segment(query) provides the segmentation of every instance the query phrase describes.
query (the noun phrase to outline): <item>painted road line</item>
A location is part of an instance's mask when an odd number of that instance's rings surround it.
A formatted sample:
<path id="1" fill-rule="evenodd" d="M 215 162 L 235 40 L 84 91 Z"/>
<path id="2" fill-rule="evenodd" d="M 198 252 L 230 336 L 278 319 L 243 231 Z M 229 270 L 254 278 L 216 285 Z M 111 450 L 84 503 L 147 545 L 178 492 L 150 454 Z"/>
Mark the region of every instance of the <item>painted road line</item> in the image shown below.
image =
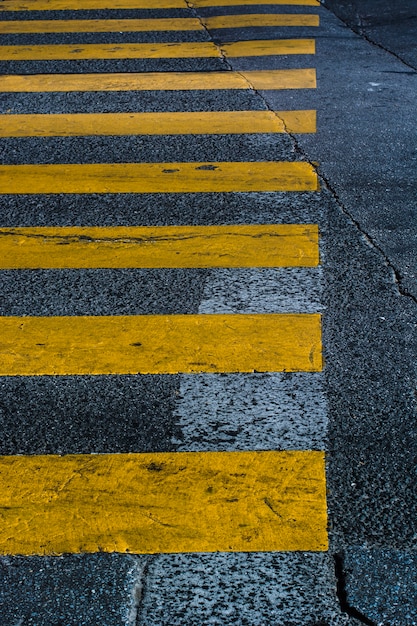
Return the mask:
<path id="1" fill-rule="evenodd" d="M 236 225 L 230 226 L 116 227 L 58 227 L 0 228 L 0 269 L 103 268 L 170 268 L 316 266 L 319 261 L 318 238 L 318 227 L 314 225 Z"/>
<path id="2" fill-rule="evenodd" d="M 214 90 L 247 89 L 266 90 L 316 88 L 316 70 L 308 69 L 246 71 L 244 74 L 232 71 L 212 72 L 166 72 L 144 73 L 68 74 L 14 75 L 4 75 L 0 77 L 0 92 L 58 92 L 81 91 L 124 91 L 147 90 Z"/>
<path id="3" fill-rule="evenodd" d="M 184 0 L 113 0 L 110 9 L 151 9 L 186 8 L 190 6 L 198 7 L 248 5 L 279 5 L 320 6 L 319 0 L 196 0 L 192 3 L 188 3 Z M 109 3 L 103 0 L 15 0 L 3 0 L 0 5 L 0 11 L 45 11 L 68 10 L 83 10 L 98 9 L 109 10 Z"/>
<path id="4" fill-rule="evenodd" d="M 142 553 L 292 551 L 327 551 L 327 521 L 324 453 L 320 451 L 250 451 L 246 452 L 188 452 L 131 454 L 11 456 L 0 457 L 0 508 L 3 514 L 0 535 L 0 554 L 58 554 L 103 552 Z"/>
<path id="5" fill-rule="evenodd" d="M 0 61 L 41 60 L 117 59 L 152 59 L 175 58 L 211 58 L 260 56 L 298 54 L 315 54 L 315 42 L 311 39 L 296 39 L 282 40 L 261 40 L 234 42 L 217 45 L 211 42 L 159 43 L 99 44 L 68 44 L 9 46 L 0 46 Z"/>
<path id="6" fill-rule="evenodd" d="M 148 193 L 254 192 L 265 191 L 317 191 L 319 187 L 317 174 L 312 165 L 306 162 L 245 162 L 179 163 L 171 163 L 80 164 L 0 165 L 0 194 L 27 194 Z"/>
<path id="7" fill-rule="evenodd" d="M 0 317 L 0 376 L 139 374 L 160 374 L 221 372 L 320 371 L 322 367 L 321 342 L 321 317 L 317 314 L 196 315 L 165 315 L 58 317 Z"/>
<path id="8" fill-rule="evenodd" d="M 316 133 L 316 110 L 294 111 L 254 111 L 178 112 L 112 113 L 82 114 L 44 114 L 0 115 L 0 137 L 84 136 L 149 135 L 220 134 L 293 133 Z"/>
<path id="9" fill-rule="evenodd" d="M 319 16 L 311 14 L 249 14 L 247 15 L 231 15 L 199 18 L 172 18 L 88 20 L 17 20 L 0 22 L 0 34 L 35 33 L 49 33 L 112 32 L 141 32 L 164 31 L 198 31 L 203 30 L 203 25 L 210 29 L 254 27 L 289 26 L 301 27 L 306 26 L 313 27 L 319 25 Z"/>
<path id="10" fill-rule="evenodd" d="M 239 15 L 230 15 L 206 17 L 201 18 L 202 23 L 209 29 L 222 29 L 256 27 L 314 27 L 319 26 L 319 16 L 312 14 L 243 14 Z"/>

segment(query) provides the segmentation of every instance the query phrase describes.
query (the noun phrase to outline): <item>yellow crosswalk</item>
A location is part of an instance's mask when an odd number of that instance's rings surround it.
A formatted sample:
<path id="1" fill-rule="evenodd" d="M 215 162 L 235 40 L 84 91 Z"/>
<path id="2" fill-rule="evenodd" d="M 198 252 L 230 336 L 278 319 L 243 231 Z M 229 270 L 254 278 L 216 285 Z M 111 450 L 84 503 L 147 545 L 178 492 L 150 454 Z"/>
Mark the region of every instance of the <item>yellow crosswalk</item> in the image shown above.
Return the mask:
<path id="1" fill-rule="evenodd" d="M 27 33 L 75 33 L 88 32 L 92 33 L 107 32 L 201 31 L 205 28 L 212 29 L 289 26 L 298 27 L 312 27 L 320 25 L 318 15 L 308 14 L 242 14 L 207 17 L 198 19 L 190 17 L 182 18 L 114 19 L 50 20 L 9 20 L 0 22 L 0 34 Z"/>
<path id="2" fill-rule="evenodd" d="M 0 457 L 0 507 L 2 511 L 2 525 L 10 531 L 0 534 L 0 554 L 51 554 L 94 552 L 130 552 L 134 553 L 299 550 L 322 551 L 327 549 L 325 480 L 323 453 L 311 451 L 289 452 L 250 452 L 233 452 L 81 455 L 54 456 Z"/>
<path id="3" fill-rule="evenodd" d="M 306 267 L 317 266 L 319 262 L 318 229 L 316 225 L 285 225 L 188 226 L 154 227 L 62 227 L 0 228 L 0 269 L 73 268 L 141 268 L 272 267 Z"/>
<path id="4" fill-rule="evenodd" d="M 290 70 L 278 70 L 248 71 L 244 73 L 230 71 L 214 72 L 150 72 L 146 73 L 66 74 L 10 75 L 0 76 L 0 92 L 59 92 L 82 91 L 124 91 L 147 90 L 201 90 L 246 89 L 266 90 L 289 89 L 304 89 L 316 87 L 316 74 L 314 69 L 292 69 Z"/>
<path id="5" fill-rule="evenodd" d="M 187 8 L 188 6 L 185 0 L 113 0 L 110 8 L 107 0 L 85 0 L 81 3 L 80 0 L 2 0 L 0 7 L 2 11 L 43 11 L 72 10 L 70 11 L 97 9 L 152 9 Z M 202 0 L 194 0 L 189 4 L 196 7 L 233 6 L 261 5 L 263 4 L 272 5 L 284 5 L 319 6 L 318 0 Z"/>
<path id="6" fill-rule="evenodd" d="M 168 162 L 169 163 L 73 164 L 56 165 L 52 164 L 30 165 L 0 165 L 0 194 L 45 194 L 128 193 L 179 193 L 281 191 L 318 191 L 318 183 L 316 171 L 311 164 L 304 162 L 204 162 L 182 163 Z"/>
<path id="7" fill-rule="evenodd" d="M 0 46 L 0 61 L 9 60 L 29 60 L 128 59 L 191 58 L 211 58 L 257 56 L 299 54 L 314 54 L 315 50 L 314 40 L 298 39 L 291 40 L 262 40 L 228 43 L 218 46 L 210 42 L 162 43 L 97 44 L 74 45 L 64 44 L 25 46 Z"/>
<path id="8" fill-rule="evenodd" d="M 143 113 L 41 114 L 0 115 L 0 137 L 58 136 L 117 135 L 161 135 L 220 134 L 299 133 L 316 133 L 316 114 L 315 110 L 293 111 L 267 111 L 225 111 L 203 112 L 147 112 Z"/>
<path id="9" fill-rule="evenodd" d="M 7 456 L 0 456 L 0 554 L 64 554 L 102 551 L 144 553 L 179 552 L 328 550 L 325 463 L 323 451 L 243 451 Z M 196 374 L 200 373 L 319 372 L 323 369 L 321 319 L 319 313 L 242 313 L 56 316 L 14 315 L 0 317 L 0 377 L 20 377 Z M 0 61 L 230 58 L 315 54 L 314 39 L 294 38 L 239 41 L 238 29 L 252 27 L 318 27 L 317 14 L 273 12 L 273 5 L 319 6 L 318 0 L 115 0 L 110 4 L 105 0 L 2 0 L 0 12 L 11 11 L 13 19 L 0 21 L 0 34 L 91 33 L 87 43 L 24 44 L 0 46 Z M 145 225 L 129 226 L 20 226 L 0 228 L 0 270 L 70 270 L 117 268 L 243 268 L 316 267 L 319 263 L 319 230 L 317 224 Z M 197 194 L 318 192 L 317 167 L 305 161 L 203 161 L 85 163 L 81 153 L 77 163 L 0 164 L 0 195 L 47 195 L 53 214 L 57 194 Z M 172 136 L 316 132 L 315 110 L 161 111 L 155 98 L 155 112 L 82 112 L 47 114 L 1 114 L 0 137 L 25 138 L 72 137 L 146 135 Z M 7 93 L 133 92 L 144 91 L 167 92 L 205 90 L 295 90 L 316 88 L 316 74 L 314 68 L 239 71 L 78 73 L 76 62 L 72 73 L 1 75 L 0 91 Z M 94 43 L 94 33 L 125 33 L 217 30 L 236 28 L 236 41 L 215 44 L 211 41 L 193 42 L 144 43 L 138 35 L 129 43 Z M 83 10 L 166 9 L 184 9 L 184 16 L 128 19 L 81 19 Z M 236 14 L 193 17 L 188 8 L 239 6 L 243 8 Z M 23 19 L 30 11 L 77 11 L 75 19 Z M 269 5 L 268 13 L 245 13 L 244 6 Z"/>

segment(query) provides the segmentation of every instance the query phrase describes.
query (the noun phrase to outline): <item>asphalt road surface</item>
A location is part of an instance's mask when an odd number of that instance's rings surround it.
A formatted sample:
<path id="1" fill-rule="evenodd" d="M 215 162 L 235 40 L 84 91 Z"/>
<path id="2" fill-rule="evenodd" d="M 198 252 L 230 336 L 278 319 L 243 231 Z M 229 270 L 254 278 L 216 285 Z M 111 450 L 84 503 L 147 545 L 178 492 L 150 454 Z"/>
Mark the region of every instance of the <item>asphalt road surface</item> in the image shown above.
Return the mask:
<path id="1" fill-rule="evenodd" d="M 0 626 L 30 626 L 230 626 L 412 626 L 417 624 L 417 442 L 416 419 L 417 237 L 415 166 L 416 18 L 413 2 L 275 1 L 268 5 L 244 0 L 113 0 L 2 0 L 0 7 L 0 282 Z"/>

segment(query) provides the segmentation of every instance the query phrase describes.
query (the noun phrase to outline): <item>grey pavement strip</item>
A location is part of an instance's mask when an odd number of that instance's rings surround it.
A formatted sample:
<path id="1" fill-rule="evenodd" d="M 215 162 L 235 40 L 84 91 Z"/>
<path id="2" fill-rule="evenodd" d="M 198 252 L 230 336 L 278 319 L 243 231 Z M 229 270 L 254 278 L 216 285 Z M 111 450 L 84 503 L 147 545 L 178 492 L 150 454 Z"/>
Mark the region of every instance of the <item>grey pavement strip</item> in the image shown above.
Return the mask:
<path id="1" fill-rule="evenodd" d="M 293 267 L 289 268 L 220 269 L 211 272 L 205 284 L 202 301 L 199 307 L 199 313 L 286 313 L 319 313 L 323 308 L 320 301 L 322 282 L 322 273 L 320 267 Z"/>
<path id="2" fill-rule="evenodd" d="M 324 553 L 218 553 L 214 554 L 183 554 L 148 557 L 147 575 L 142 588 L 142 598 L 137 611 L 137 626 L 182 626 L 189 624 L 227 626 L 342 626 L 349 624 L 348 616 L 341 614 L 336 597 L 335 583 L 331 573 L 331 557 Z"/>
<path id="3" fill-rule="evenodd" d="M 327 422 L 326 403 L 322 388 L 323 382 L 323 373 L 275 373 L 271 374 L 225 374 L 181 375 L 179 397 L 175 411 L 177 418 L 176 425 L 182 434 L 173 440 L 181 451 L 232 450 L 312 449 L 324 450 Z"/>

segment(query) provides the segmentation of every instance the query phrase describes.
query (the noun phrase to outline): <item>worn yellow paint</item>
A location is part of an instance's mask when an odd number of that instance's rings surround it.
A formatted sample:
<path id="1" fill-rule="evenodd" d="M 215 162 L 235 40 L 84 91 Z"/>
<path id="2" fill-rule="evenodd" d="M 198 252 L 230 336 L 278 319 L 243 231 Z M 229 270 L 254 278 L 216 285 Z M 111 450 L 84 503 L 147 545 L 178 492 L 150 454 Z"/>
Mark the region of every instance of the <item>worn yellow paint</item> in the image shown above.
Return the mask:
<path id="1" fill-rule="evenodd" d="M 0 165 L 0 193 L 6 194 L 109 193 L 174 193 L 288 191 L 318 191 L 318 176 L 312 165 L 306 162 L 250 162 L 170 163 L 72 164 Z"/>
<path id="2" fill-rule="evenodd" d="M 296 111 L 226 111 L 204 112 L 169 112 L 78 114 L 44 114 L 0 115 L 0 137 L 59 136 L 116 135 L 165 135 L 188 134 L 279 133 L 285 132 L 296 133 L 316 133 L 316 110 Z"/>
<path id="3" fill-rule="evenodd" d="M 3 0 L 0 4 L 0 11 L 46 11 L 69 10 L 73 11 L 80 10 L 88 10 L 95 9 L 99 10 L 120 9 L 156 9 L 179 8 L 187 8 L 186 0 L 112 0 L 110 7 L 108 0 Z"/>
<path id="4" fill-rule="evenodd" d="M 0 21 L 0 34 L 23 33 L 60 33 L 65 32 L 69 33 L 90 32 L 138 32 L 161 31 L 195 31 L 202 30 L 203 26 L 198 18 L 154 18 L 152 19 L 117 19 L 100 20 L 96 19 L 84 20 L 26 20 Z"/>
<path id="5" fill-rule="evenodd" d="M 234 42 L 223 44 L 218 46 L 211 42 L 156 43 L 102 44 L 68 44 L 9 46 L 0 46 L 0 61 L 41 60 L 128 59 L 177 58 L 210 58 L 260 56 L 284 54 L 315 54 L 315 41 L 310 39 L 293 39 L 291 40 L 261 40 Z"/>
<path id="6" fill-rule="evenodd" d="M 52 227 L 0 228 L 0 269 L 59 268 L 171 268 L 315 266 L 319 263 L 318 227 L 314 225 L 285 224 L 281 225 L 186 226 L 150 227 Z"/>
<path id="7" fill-rule="evenodd" d="M 140 374 L 161 374 L 215 372 L 229 372 L 320 371 L 322 367 L 321 344 L 321 320 L 318 314 L 213 314 L 207 315 L 163 315 L 68 317 L 0 317 L 0 376 Z"/>
<path id="8" fill-rule="evenodd" d="M 293 5 L 306 6 L 320 6 L 320 2 L 317 0 L 192 0 L 189 4 L 196 7 L 232 6 L 266 5 L 285 5 L 289 6 Z"/>
<path id="9" fill-rule="evenodd" d="M 203 24 L 208 28 L 239 28 L 255 26 L 319 26 L 319 17 L 315 15 L 283 14 L 249 14 L 247 15 L 230 15 L 215 17 L 205 17 L 200 20 L 196 18 L 172 18 L 88 20 L 16 20 L 0 21 L 0 34 L 27 33 L 94 32 L 141 32 L 164 31 L 198 31 L 203 30 Z"/>
<path id="10" fill-rule="evenodd" d="M 248 89 L 252 88 L 262 90 L 316 88 L 316 76 L 315 69 L 306 69 L 247 71 L 243 73 L 231 71 L 213 72 L 178 72 L 79 74 L 0 75 L 0 92 L 58 92 L 81 91 L 116 91 L 151 90 L 195 90 Z"/>
<path id="11" fill-rule="evenodd" d="M 293 27 L 315 27 L 319 25 L 319 16 L 312 14 L 243 14 L 239 15 L 230 15 L 206 17 L 202 18 L 202 21 L 207 28 L 212 29 L 237 28 L 286 26 Z"/>
<path id="12" fill-rule="evenodd" d="M 324 451 L 241 451 L 235 452 L 189 452 L 129 454 L 10 456 L 0 457 L 0 553 L 4 555 L 51 555 L 67 553 L 119 552 L 143 553 L 289 551 L 324 551 L 328 550 L 326 491 Z"/>
<path id="13" fill-rule="evenodd" d="M 196 0 L 192 3 L 188 3 L 183 0 L 113 0 L 110 9 L 141 9 L 186 8 L 190 5 L 198 7 L 208 6 L 261 5 L 289 5 L 312 6 L 321 6 L 317 0 Z M 0 11 L 31 11 L 72 10 L 109 9 L 109 3 L 103 0 L 3 0 L 0 4 Z"/>

